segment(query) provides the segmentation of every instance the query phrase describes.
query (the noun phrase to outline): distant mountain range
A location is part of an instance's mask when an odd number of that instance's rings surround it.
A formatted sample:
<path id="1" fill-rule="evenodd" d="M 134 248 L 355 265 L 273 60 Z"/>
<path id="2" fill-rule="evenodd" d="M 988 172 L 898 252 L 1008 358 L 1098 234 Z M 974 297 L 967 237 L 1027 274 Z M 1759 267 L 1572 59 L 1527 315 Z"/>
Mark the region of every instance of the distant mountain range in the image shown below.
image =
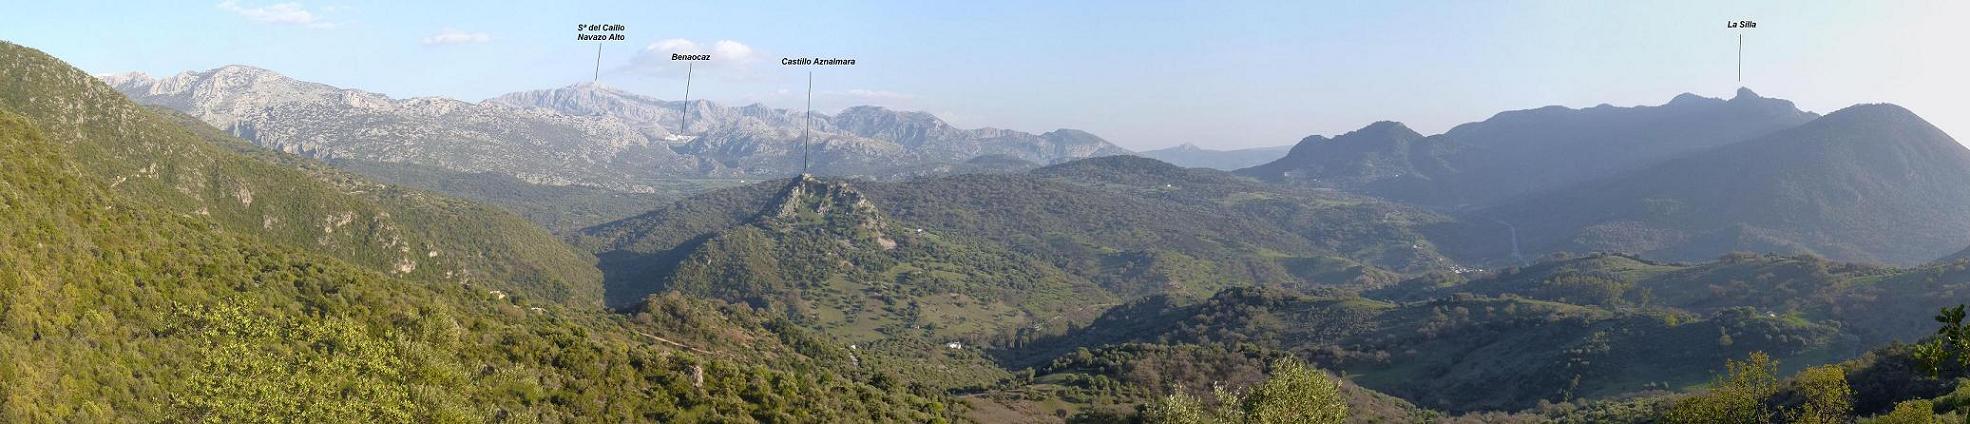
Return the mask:
<path id="1" fill-rule="evenodd" d="M 1970 151 L 1911 112 L 1893 105 L 1860 105 L 1824 117 L 1796 109 L 1790 102 L 1740 90 L 1730 101 L 1684 94 L 1661 106 L 1572 108 L 1554 107 L 1501 113 L 1485 121 L 1460 125 L 1440 135 L 1424 136 L 1396 122 L 1379 122 L 1337 137 L 1309 136 L 1278 161 L 1236 171 L 1241 175 L 1282 183 L 1354 191 L 1436 208 L 1459 217 L 1467 236 L 1445 239 L 1446 251 L 1462 257 L 1494 260 L 1557 251 L 1616 251 L 1680 260 L 1705 259 L 1733 251 L 1812 253 L 1843 260 L 1917 264 L 1943 257 L 1970 244 L 1970 168 Z M 1481 243 L 1462 247 L 1457 240 Z"/>
<path id="2" fill-rule="evenodd" d="M 1790 101 L 1763 98 L 1748 90 L 1740 90 L 1734 99 L 1723 100 L 1684 94 L 1661 106 L 1570 108 L 1556 106 L 1500 113 L 1484 121 L 1459 125 L 1444 133 L 1425 137 L 1396 122 L 1380 122 L 1338 137 L 1311 136 L 1298 143 L 1287 156 L 1271 163 L 1239 170 L 1239 174 L 1272 181 L 1346 189 L 1429 206 L 1451 208 L 1486 207 L 1516 197 L 1577 184 L 1656 164 L 1677 156 L 1750 139 L 1811 121 L 1817 115 L 1796 109 Z"/>
<path id="3" fill-rule="evenodd" d="M 1892 105 L 1876 104 L 1849 107 L 1793 128 L 1573 187 L 1528 197 L 1477 211 L 1473 215 L 1515 223 L 1522 243 L 1531 250 L 1618 250 L 1680 260 L 1708 258 L 1730 251 L 1814 253 L 1837 259 L 1905 264 L 1923 263 L 1959 251 L 1970 242 L 1970 150 L 1908 110 Z"/>
<path id="4" fill-rule="evenodd" d="M 1473 263 L 1512 260 L 1553 251 L 1620 251 L 1677 259 L 1707 258 L 1735 250 L 1822 254 L 1834 259 L 1912 264 L 1933 260 L 1970 245 L 1970 216 L 1953 212 L 1970 205 L 1963 148 L 1913 115 L 1832 120 L 1742 88 L 1729 100 L 1683 94 L 1660 106 L 1569 108 L 1555 106 L 1505 112 L 1428 137 L 1396 122 L 1378 122 L 1336 137 L 1310 136 L 1292 147 L 1215 151 L 1188 145 L 1140 153 L 1182 166 L 1233 169 L 1235 174 L 1290 186 L 1350 191 L 1440 210 L 1458 219 L 1436 227 L 1443 252 Z M 800 172 L 802 113 L 760 106 L 727 107 L 702 100 L 687 105 L 591 84 L 513 93 L 476 103 L 439 98 L 400 99 L 301 81 L 252 67 L 233 66 L 158 79 L 132 73 L 102 79 L 136 101 L 175 109 L 265 147 L 311 156 L 375 178 L 495 203 L 563 232 L 635 214 L 672 197 Z M 814 118 L 810 157 L 812 173 L 886 180 L 966 173 L 1015 173 L 1079 158 L 1132 154 L 1091 134 L 1070 129 L 1034 134 L 1008 130 L 957 128 L 930 114 L 861 106 Z M 1844 139 L 1846 144 L 1793 144 L 1773 139 Z M 1820 157 L 1795 156 L 1821 148 Z M 1738 177 L 1762 169 L 1758 179 Z"/>
<path id="5" fill-rule="evenodd" d="M 1267 163 L 1284 157 L 1290 150 L 1292 146 L 1280 146 L 1224 150 L 1204 149 L 1188 142 L 1174 147 L 1139 152 L 1140 156 L 1146 157 L 1185 167 L 1200 167 L 1230 171 Z"/>
<path id="6" fill-rule="evenodd" d="M 268 70 L 244 66 L 231 66 L 156 79 L 139 73 L 107 76 L 102 79 L 135 101 L 181 110 L 235 135 L 278 150 L 331 160 L 416 164 L 467 173 L 496 173 L 543 185 L 584 185 L 631 192 L 653 192 L 668 178 L 738 178 L 792 175 L 802 170 L 802 112 L 758 106 L 728 107 L 705 101 L 692 102 L 688 126 L 678 132 L 683 105 L 591 84 L 507 94 L 475 104 L 446 98 L 393 99 L 379 94 L 296 80 Z M 815 113 L 811 138 L 811 173 L 839 175 L 876 175 L 933 164 L 960 163 L 985 155 L 1005 156 L 1042 164 L 1129 152 L 1086 132 L 1065 129 L 1039 134 L 989 128 L 958 129 L 930 114 L 861 106 L 833 115 Z"/>

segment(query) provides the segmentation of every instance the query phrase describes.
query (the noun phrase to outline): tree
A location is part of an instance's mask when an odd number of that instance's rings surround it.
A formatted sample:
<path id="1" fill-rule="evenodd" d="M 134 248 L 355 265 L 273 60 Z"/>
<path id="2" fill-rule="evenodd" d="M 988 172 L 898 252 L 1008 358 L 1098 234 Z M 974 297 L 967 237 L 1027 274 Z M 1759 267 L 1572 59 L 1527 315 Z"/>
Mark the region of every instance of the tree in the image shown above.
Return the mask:
<path id="1" fill-rule="evenodd" d="M 1847 421 L 1852 412 L 1853 392 L 1847 381 L 1844 371 L 1837 366 L 1828 365 L 1808 368 L 1795 377 L 1794 384 L 1805 398 L 1805 404 L 1791 415 L 1793 423 L 1810 424 L 1842 423 Z"/>
<path id="2" fill-rule="evenodd" d="M 1347 406 L 1340 393 L 1338 383 L 1327 377 L 1324 373 L 1293 358 L 1287 358 L 1276 363 L 1271 377 L 1256 387 L 1244 400 L 1243 408 L 1247 422 L 1264 424 L 1283 423 L 1344 423 L 1347 416 Z"/>
<path id="3" fill-rule="evenodd" d="M 1933 376 L 1938 375 L 1943 364 L 1951 361 L 1961 367 L 1970 367 L 1970 326 L 1965 326 L 1965 304 L 1953 307 L 1943 308 L 1935 320 L 1942 324 L 1935 337 L 1924 343 L 1914 346 L 1914 355 L 1920 362 L 1923 368 Z"/>
<path id="4" fill-rule="evenodd" d="M 1169 395 L 1149 404 L 1142 412 L 1144 422 L 1159 424 L 1207 424 L 1215 422 L 1198 399 L 1184 392 L 1180 386 Z"/>
<path id="5" fill-rule="evenodd" d="M 1941 420 L 1937 419 L 1933 412 L 1933 403 L 1928 400 L 1912 400 L 1899 403 L 1891 412 L 1874 418 L 1865 422 L 1872 424 L 1940 424 Z"/>
<path id="6" fill-rule="evenodd" d="M 1778 363 L 1762 352 L 1754 352 L 1744 361 L 1726 360 L 1727 374 L 1713 381 L 1710 391 L 1677 401 L 1665 415 L 1664 420 L 1670 423 L 1762 424 L 1770 414 L 1763 402 L 1778 391 L 1776 374 Z"/>
<path id="7" fill-rule="evenodd" d="M 1220 387 L 1214 390 L 1217 408 L 1206 408 L 1200 400 L 1177 387 L 1173 393 L 1146 406 L 1141 414 L 1144 422 L 1155 424 L 1179 424 L 1244 423 L 1263 424 L 1286 423 L 1335 424 L 1346 422 L 1348 408 L 1339 390 L 1339 384 L 1324 373 L 1293 358 L 1286 358 L 1275 363 L 1270 377 L 1243 395 Z"/>

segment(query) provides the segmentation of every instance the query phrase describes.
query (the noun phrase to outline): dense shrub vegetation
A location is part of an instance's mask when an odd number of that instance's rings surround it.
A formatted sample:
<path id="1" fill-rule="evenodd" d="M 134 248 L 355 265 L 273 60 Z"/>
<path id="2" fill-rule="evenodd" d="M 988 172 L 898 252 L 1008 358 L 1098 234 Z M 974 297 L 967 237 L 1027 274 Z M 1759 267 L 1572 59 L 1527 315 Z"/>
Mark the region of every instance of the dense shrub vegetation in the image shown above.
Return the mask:
<path id="1" fill-rule="evenodd" d="M 941 401 L 896 387 L 879 387 L 831 362 L 796 331 L 777 334 L 741 314 L 710 321 L 626 318 L 550 298 L 506 294 L 513 281 L 420 281 L 260 236 L 231 231 L 221 218 L 188 212 L 118 188 L 70 149 L 86 148 L 80 139 L 58 142 L 45 135 L 53 130 L 73 135 L 74 125 L 48 125 L 9 110 L 0 115 L 0 264 L 0 389 L 0 422 L 210 421 L 215 422 L 529 422 L 936 421 L 947 413 Z M 62 66 L 6 44 L 11 70 Z M 145 113 L 133 108 L 107 111 L 80 108 L 61 119 L 90 120 L 97 113 Z M 703 309 L 695 300 L 670 299 L 668 311 Z M 239 161 L 221 150 L 205 150 L 220 161 Z M 174 149 L 213 149 L 182 144 Z"/>
<path id="2" fill-rule="evenodd" d="M 802 177 L 711 191 L 557 239 L 510 212 L 370 181 L 317 162 L 250 145 L 186 117 L 132 106 L 88 76 L 28 48 L 0 45 L 0 193 L 0 422 L 939 422 L 948 420 L 1197 423 L 1350 422 L 1739 422 L 1743 423 L 1960 422 L 1970 410 L 1970 335 L 1960 303 L 1970 292 L 1970 258 L 1904 268 L 1834 262 L 1816 256 L 1733 253 L 1699 264 L 1662 262 L 1624 254 L 1557 255 L 1491 272 L 1454 266 L 1435 243 L 1456 240 L 1446 216 L 1365 197 L 1268 185 L 1222 172 L 1179 168 L 1140 158 L 1098 158 L 1030 170 L 878 183 Z M 657 205 L 655 199 L 393 167 L 398 177 L 493 201 L 564 230 Z"/>
<path id="3" fill-rule="evenodd" d="M 0 41 L 0 107 L 28 120 L 91 180 L 98 181 L 123 198 L 164 212 L 202 217 L 217 230 L 248 236 L 284 247 L 320 253 L 352 264 L 414 281 L 495 285 L 505 291 L 580 305 L 597 305 L 601 276 L 590 259 L 525 220 L 492 208 L 423 192 L 379 184 L 316 162 L 260 148 L 202 125 L 186 126 L 190 118 L 162 116 L 132 103 L 94 77 L 35 50 Z"/>

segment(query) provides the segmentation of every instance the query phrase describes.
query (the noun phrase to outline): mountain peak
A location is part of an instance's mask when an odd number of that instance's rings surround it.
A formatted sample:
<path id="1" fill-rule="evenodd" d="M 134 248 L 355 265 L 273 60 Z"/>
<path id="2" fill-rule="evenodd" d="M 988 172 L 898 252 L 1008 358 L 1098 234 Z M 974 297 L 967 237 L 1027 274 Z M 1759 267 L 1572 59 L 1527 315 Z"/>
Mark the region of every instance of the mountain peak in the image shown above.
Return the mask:
<path id="1" fill-rule="evenodd" d="M 1104 139 L 1094 134 L 1082 130 L 1065 128 L 1061 128 L 1041 134 L 1041 137 L 1052 140 L 1068 140 L 1084 142 L 1103 143 L 1107 143 Z"/>
<path id="2" fill-rule="evenodd" d="M 168 93 L 177 94 L 199 89 L 246 90 L 250 87 L 266 88 L 271 87 L 281 87 L 285 89 L 305 88 L 309 91 L 342 90 L 333 87 L 297 80 L 275 71 L 248 65 L 233 64 L 201 71 L 184 71 L 168 77 L 148 80 L 134 79 L 120 79 L 110 84 L 120 90 L 140 89 L 144 86 L 151 86 L 156 90 Z"/>
<path id="3" fill-rule="evenodd" d="M 1966 248 L 1946 257 L 1934 261 L 1934 263 L 1949 263 L 1961 261 L 1970 260 L 1970 248 Z"/>
<path id="4" fill-rule="evenodd" d="M 262 77 L 285 77 L 284 75 L 274 71 L 249 65 L 234 64 L 223 66 L 207 72 L 212 76 L 239 76 Z"/>
<path id="5" fill-rule="evenodd" d="M 1865 103 L 1850 106 L 1828 114 L 1822 119 L 1848 119 L 1871 118 L 1904 119 L 1922 119 L 1917 115 L 1907 109 L 1898 105 L 1890 103 Z"/>
<path id="6" fill-rule="evenodd" d="M 1741 87 L 1736 92 L 1735 96 L 1732 100 L 1746 99 L 1745 100 L 1761 99 L 1763 98 L 1756 93 L 1748 88 Z"/>
<path id="7" fill-rule="evenodd" d="M 1424 137 L 1398 121 L 1378 121 L 1359 129 L 1335 138 L 1334 140 L 1353 139 L 1365 137 L 1371 137 L 1379 139 L 1389 139 L 1404 140 Z"/>
<path id="8" fill-rule="evenodd" d="M 633 94 L 626 91 L 598 81 L 591 81 L 589 82 L 578 82 L 564 87 L 558 90 L 574 91 L 579 93 L 600 94 L 620 96 Z"/>
<path id="9" fill-rule="evenodd" d="M 1668 105 L 1678 105 L 1699 103 L 1707 101 L 1715 101 L 1716 99 L 1705 97 L 1691 93 L 1686 92 L 1678 95 L 1671 99 L 1668 103 Z"/>
<path id="10" fill-rule="evenodd" d="M 892 119 L 914 123 L 941 126 L 949 125 L 941 119 L 930 113 L 921 111 L 900 111 L 873 105 L 860 105 L 846 108 L 834 116 L 841 119 Z"/>
<path id="11" fill-rule="evenodd" d="M 107 84 L 113 87 L 121 86 L 134 83 L 147 84 L 154 83 L 157 79 L 143 72 L 126 72 L 126 73 L 98 75 L 98 78 L 102 80 Z"/>
<path id="12" fill-rule="evenodd" d="M 1956 142 L 1936 126 L 1910 110 L 1890 103 L 1864 103 L 1864 105 L 1847 106 L 1805 123 L 1824 128 L 1846 128 L 1846 130 L 1864 130 L 1863 134 L 1899 134 L 1899 138 L 1892 136 L 1868 136 L 1859 139 L 1876 141 L 1883 140 L 1932 140 L 1939 146 L 1954 146 Z M 1916 139 L 1915 134 L 1928 134 Z"/>
<path id="13" fill-rule="evenodd" d="M 1363 129 L 1393 129 L 1398 128 L 1407 129 L 1406 125 L 1397 121 L 1384 120 L 1374 122 L 1364 127 Z"/>
<path id="14" fill-rule="evenodd" d="M 894 111 L 885 107 L 872 105 L 856 105 L 843 110 L 841 114 L 856 113 L 891 113 L 896 111 Z"/>

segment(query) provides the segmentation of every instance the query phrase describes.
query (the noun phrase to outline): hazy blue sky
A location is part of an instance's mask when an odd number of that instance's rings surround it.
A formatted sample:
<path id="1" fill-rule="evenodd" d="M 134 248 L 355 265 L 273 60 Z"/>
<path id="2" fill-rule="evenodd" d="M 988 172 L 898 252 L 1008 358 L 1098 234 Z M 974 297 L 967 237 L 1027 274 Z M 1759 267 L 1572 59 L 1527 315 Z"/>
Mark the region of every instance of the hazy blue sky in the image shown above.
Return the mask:
<path id="1" fill-rule="evenodd" d="M 692 96 L 730 104 L 759 103 L 799 109 L 808 67 L 781 67 L 778 58 L 806 56 L 855 58 L 857 66 L 815 68 L 816 109 L 829 113 L 857 103 L 930 111 L 962 127 L 991 126 L 1033 131 L 1067 127 L 1090 130 L 1128 148 L 1148 149 L 1188 142 L 1217 148 L 1290 144 L 1309 134 L 1338 134 L 1377 120 L 1399 120 L 1432 134 L 1500 111 L 1556 104 L 1571 106 L 1661 104 L 1680 92 L 1727 98 L 1734 90 L 1738 31 L 1725 28 L 1727 20 L 1754 19 L 1759 27 L 1745 32 L 1744 86 L 1822 113 L 1864 101 L 1901 103 L 1964 140 L 1970 133 L 1970 11 L 1965 2 L 1587 2 L 1084 2 L 806 1 L 786 3 L 609 1 L 499 4 L 346 0 L 291 2 L 241 0 L 180 2 L 70 1 L 11 4 L 0 9 L 0 38 L 38 48 L 94 73 L 141 71 L 160 76 L 233 64 L 255 65 L 303 79 L 404 97 L 437 95 L 476 100 L 511 91 L 556 87 L 589 80 L 594 69 L 596 44 L 573 39 L 577 23 L 614 23 L 627 25 L 629 40 L 603 46 L 603 83 L 671 100 L 682 96 L 682 74 L 666 61 L 637 56 L 662 48 L 710 51 L 716 63 L 698 68 Z"/>

